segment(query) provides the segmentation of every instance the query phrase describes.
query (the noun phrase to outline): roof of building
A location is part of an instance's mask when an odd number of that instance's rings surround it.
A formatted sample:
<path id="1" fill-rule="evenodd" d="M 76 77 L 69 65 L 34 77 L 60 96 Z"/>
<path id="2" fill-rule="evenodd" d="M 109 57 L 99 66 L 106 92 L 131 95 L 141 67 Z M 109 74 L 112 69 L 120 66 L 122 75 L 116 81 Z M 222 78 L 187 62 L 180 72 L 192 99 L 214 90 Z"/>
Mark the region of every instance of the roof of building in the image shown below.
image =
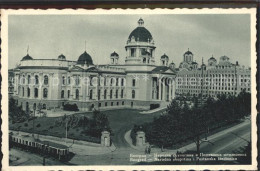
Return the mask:
<path id="1" fill-rule="evenodd" d="M 58 56 L 58 59 L 61 60 L 66 60 L 66 57 L 62 54 Z"/>
<path id="2" fill-rule="evenodd" d="M 170 67 L 164 66 L 158 66 L 151 71 L 153 72 L 160 72 L 161 73 L 166 71 L 170 69 L 170 70 L 174 72 Z"/>
<path id="3" fill-rule="evenodd" d="M 29 55 L 28 53 L 27 55 L 22 58 L 22 61 L 28 60 L 32 60 L 34 59 L 30 56 Z"/>
<path id="4" fill-rule="evenodd" d="M 210 60 L 215 60 L 216 62 L 216 59 L 212 56 L 212 57 L 208 59 Z"/>
<path id="5" fill-rule="evenodd" d="M 138 27 L 131 32 L 128 38 L 129 39 L 131 40 L 132 37 L 136 38 L 135 39 L 135 41 L 143 42 L 147 42 L 152 40 L 153 39 L 151 34 L 145 27 L 141 26 Z"/>
<path id="6" fill-rule="evenodd" d="M 161 60 L 162 59 L 168 58 L 166 59 L 170 58 L 165 54 L 161 56 Z"/>
<path id="7" fill-rule="evenodd" d="M 120 56 L 114 51 L 112 54 L 111 52 L 111 56 Z"/>
<path id="8" fill-rule="evenodd" d="M 90 55 L 85 51 L 84 53 L 80 55 L 78 59 L 77 64 L 79 64 L 83 65 L 84 64 L 93 65 L 93 61 Z"/>
<path id="9" fill-rule="evenodd" d="M 192 64 L 199 64 L 196 62 L 192 62 Z"/>

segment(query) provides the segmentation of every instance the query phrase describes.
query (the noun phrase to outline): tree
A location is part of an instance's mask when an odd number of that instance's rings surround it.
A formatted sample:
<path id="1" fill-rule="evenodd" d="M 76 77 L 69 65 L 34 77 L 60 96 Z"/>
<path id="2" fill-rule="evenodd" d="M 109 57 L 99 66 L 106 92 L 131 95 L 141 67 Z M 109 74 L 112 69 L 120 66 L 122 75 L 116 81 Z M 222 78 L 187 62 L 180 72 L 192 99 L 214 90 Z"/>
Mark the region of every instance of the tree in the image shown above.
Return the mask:
<path id="1" fill-rule="evenodd" d="M 9 100 L 9 119 L 13 120 L 11 121 L 26 120 L 29 116 L 29 114 L 22 110 L 22 107 L 17 105 L 15 99 L 11 98 Z"/>

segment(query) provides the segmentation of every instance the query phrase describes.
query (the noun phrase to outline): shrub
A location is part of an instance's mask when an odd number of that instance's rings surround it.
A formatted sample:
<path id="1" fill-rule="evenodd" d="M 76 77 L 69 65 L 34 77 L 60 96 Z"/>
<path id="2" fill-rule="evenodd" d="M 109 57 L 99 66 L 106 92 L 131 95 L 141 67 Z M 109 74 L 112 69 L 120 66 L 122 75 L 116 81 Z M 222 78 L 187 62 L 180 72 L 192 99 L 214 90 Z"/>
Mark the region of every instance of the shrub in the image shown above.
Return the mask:
<path id="1" fill-rule="evenodd" d="M 39 122 L 36 126 L 36 127 L 40 127 L 41 125 Z"/>
<path id="2" fill-rule="evenodd" d="M 51 129 L 53 129 L 53 126 L 48 127 Z"/>
<path id="3" fill-rule="evenodd" d="M 24 123 L 24 126 L 27 127 L 28 127 L 28 123 Z"/>
<path id="4" fill-rule="evenodd" d="M 160 104 L 150 104 L 150 110 L 152 110 L 160 107 Z"/>
<path id="5" fill-rule="evenodd" d="M 75 104 L 65 104 L 63 107 L 64 110 L 69 111 L 79 111 L 78 106 Z"/>

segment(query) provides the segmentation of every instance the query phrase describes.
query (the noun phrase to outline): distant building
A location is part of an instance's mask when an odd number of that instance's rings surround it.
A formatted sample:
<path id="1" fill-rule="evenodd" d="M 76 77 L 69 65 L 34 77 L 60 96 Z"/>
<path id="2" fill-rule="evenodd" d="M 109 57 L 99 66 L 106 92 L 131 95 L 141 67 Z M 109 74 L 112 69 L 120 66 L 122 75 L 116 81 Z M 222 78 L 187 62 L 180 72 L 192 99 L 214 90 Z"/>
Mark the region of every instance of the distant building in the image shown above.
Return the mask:
<path id="1" fill-rule="evenodd" d="M 168 56 L 164 55 L 160 58 L 161 62 L 160 66 L 155 65 L 156 56 L 155 51 L 156 47 L 151 33 L 144 27 L 144 22 L 141 18 L 138 22 L 138 27 L 131 32 L 127 40 L 125 48 L 126 52 L 125 64 L 119 64 L 118 62 L 120 55 L 114 52 L 109 56 L 110 60 L 110 64 L 106 65 L 95 65 L 91 55 L 85 51 L 79 56 L 77 61 L 73 61 L 67 60 L 65 56 L 61 54 L 57 59 L 34 59 L 28 54 L 22 58 L 18 67 L 14 71 L 14 96 L 17 100 L 19 105 L 22 105 L 23 109 L 29 110 L 41 103 L 44 109 L 62 108 L 64 104 L 77 104 L 78 108 L 83 111 L 91 110 L 94 108 L 104 109 L 109 108 L 132 108 L 149 109 L 151 104 L 159 104 L 165 107 L 175 96 L 175 86 L 174 79 L 176 74 L 173 68 L 173 62 L 168 68 Z"/>
<path id="2" fill-rule="evenodd" d="M 251 69 L 239 65 L 237 61 L 236 64 L 230 63 L 228 56 L 221 56 L 218 64 L 216 59 L 213 56 L 208 59 L 208 63 L 206 66 L 204 63 L 199 67 L 197 62 L 193 61 L 193 53 L 189 50 L 183 54 L 183 62 L 181 62 L 178 71 L 176 79 L 176 95 L 198 96 L 201 95 L 205 97 L 209 96 L 214 97 L 221 94 L 231 95 L 235 95 L 239 94 L 243 90 L 249 92 L 251 91 L 250 86 L 250 75 Z"/>
<path id="3" fill-rule="evenodd" d="M 13 95 L 14 91 L 14 70 L 13 69 L 9 69 L 8 72 L 8 93 L 9 95 Z"/>

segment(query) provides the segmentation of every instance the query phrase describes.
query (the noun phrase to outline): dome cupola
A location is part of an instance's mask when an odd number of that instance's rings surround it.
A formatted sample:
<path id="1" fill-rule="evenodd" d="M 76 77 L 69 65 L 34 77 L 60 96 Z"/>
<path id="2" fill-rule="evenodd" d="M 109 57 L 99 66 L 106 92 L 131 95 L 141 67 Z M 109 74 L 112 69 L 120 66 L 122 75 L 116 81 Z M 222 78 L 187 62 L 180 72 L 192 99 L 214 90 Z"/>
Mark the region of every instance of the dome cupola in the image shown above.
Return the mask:
<path id="1" fill-rule="evenodd" d="M 89 65 L 93 65 L 93 61 L 90 55 L 85 51 L 84 53 L 80 55 L 78 59 L 77 64 L 82 65 L 86 64 Z"/>
<path id="2" fill-rule="evenodd" d="M 183 61 L 190 64 L 193 62 L 193 54 L 190 50 L 189 52 L 189 49 L 188 47 L 188 51 L 185 52 L 183 56 L 184 60 L 183 58 Z"/>
<path id="3" fill-rule="evenodd" d="M 141 17 L 138 21 L 138 27 L 131 32 L 128 38 L 128 41 L 145 42 L 151 42 L 153 39 L 151 34 L 144 26 L 144 22 L 142 18 Z"/>
<path id="4" fill-rule="evenodd" d="M 168 66 L 169 57 L 165 54 L 163 56 L 162 54 L 160 61 L 161 59 L 161 65 L 164 66 Z"/>
<path id="5" fill-rule="evenodd" d="M 66 57 L 62 54 L 58 56 L 58 60 L 66 60 Z"/>
<path id="6" fill-rule="evenodd" d="M 211 56 L 208 60 L 208 66 L 215 66 L 217 63 L 217 61 L 213 56 L 212 54 L 212 58 Z"/>
<path id="7" fill-rule="evenodd" d="M 113 65 L 117 65 L 118 63 L 119 56 L 117 52 L 116 54 L 115 50 L 112 54 L 111 52 L 110 58 L 111 62 L 109 62 Z"/>
<path id="8" fill-rule="evenodd" d="M 21 61 L 32 60 L 34 59 L 30 56 L 29 55 L 28 53 L 27 55 L 23 57 Z"/>

